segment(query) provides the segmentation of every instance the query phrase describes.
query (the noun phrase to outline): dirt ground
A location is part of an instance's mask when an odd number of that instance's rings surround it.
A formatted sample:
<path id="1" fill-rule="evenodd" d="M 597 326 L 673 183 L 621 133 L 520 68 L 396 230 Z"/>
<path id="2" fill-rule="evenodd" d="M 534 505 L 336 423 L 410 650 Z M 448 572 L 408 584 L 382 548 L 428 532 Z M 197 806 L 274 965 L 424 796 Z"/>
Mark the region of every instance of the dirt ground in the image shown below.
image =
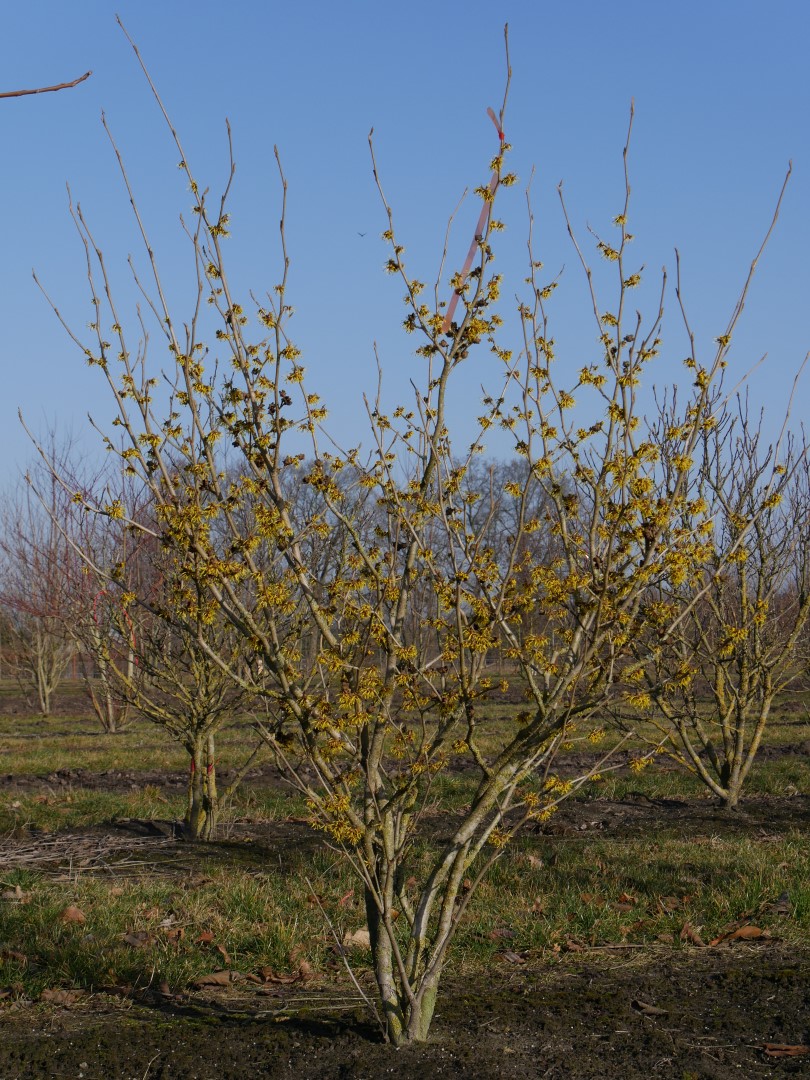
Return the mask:
<path id="1" fill-rule="evenodd" d="M 289 1017 L 282 998 L 244 999 L 226 992 L 217 1002 L 117 1003 L 103 994 L 68 1007 L 20 1006 L 0 1012 L 0 1077 L 9 1080 L 74 1077 L 95 1080 L 239 1080 L 288 1077 L 369 1080 L 380 1077 L 539 1078 L 650 1080 L 657 1077 L 693 1080 L 810 1075 L 810 1056 L 773 1056 L 768 1044 L 799 1045 L 810 1043 L 810 954 L 785 956 L 776 948 L 740 944 L 709 955 L 571 958 L 536 970 L 507 971 L 484 986 L 447 982 L 429 1044 L 395 1051 L 383 1043 L 371 1019 L 354 1012 L 327 1014 L 330 991 L 311 992 L 310 1016 Z"/>

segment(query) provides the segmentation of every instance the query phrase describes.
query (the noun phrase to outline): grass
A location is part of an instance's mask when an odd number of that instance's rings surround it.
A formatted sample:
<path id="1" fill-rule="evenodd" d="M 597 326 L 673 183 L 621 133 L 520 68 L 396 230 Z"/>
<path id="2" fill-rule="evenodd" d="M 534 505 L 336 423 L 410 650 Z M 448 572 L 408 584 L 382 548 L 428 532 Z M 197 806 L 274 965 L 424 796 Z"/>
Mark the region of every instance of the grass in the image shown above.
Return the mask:
<path id="1" fill-rule="evenodd" d="M 25 903 L 5 901 L 0 909 L 0 986 L 18 986 L 31 997 L 54 985 L 93 989 L 167 984 L 175 992 L 228 963 L 247 974 L 267 966 L 280 973 L 294 971 L 303 958 L 320 974 L 335 963 L 332 934 L 321 907 L 340 936 L 364 925 L 364 915 L 357 885 L 332 852 L 326 849 L 296 859 L 282 872 L 249 859 L 207 863 L 205 857 L 182 879 L 158 870 L 135 879 L 81 874 L 65 881 L 37 872 L 15 870 L 2 876 L 2 888 L 11 892 L 19 885 Z M 764 844 L 751 837 L 663 838 L 655 840 L 576 841 L 552 846 L 546 841 L 525 839 L 508 852 L 481 887 L 453 947 L 452 965 L 458 970 L 487 971 L 506 948 L 526 959 L 585 946 L 670 944 L 687 949 L 679 937 L 686 923 L 707 943 L 734 920 L 748 920 L 788 945 L 806 946 L 810 929 L 810 852 L 804 836 L 796 832 Z M 85 914 L 85 923 L 66 923 L 61 916 L 70 904 Z M 773 912 L 770 907 L 787 893 L 790 910 Z M 368 956 L 360 951 L 354 958 L 359 970 L 368 966 Z"/>
<path id="2" fill-rule="evenodd" d="M 0 871 L 0 986 L 35 999 L 46 988 L 168 987 L 177 992 L 225 964 L 240 972 L 293 972 L 303 959 L 318 973 L 340 968 L 327 918 L 339 936 L 365 924 L 360 888 L 340 858 L 317 834 L 302 845 L 271 827 L 305 816 L 305 804 L 282 788 L 244 784 L 227 808 L 218 842 L 155 852 L 134 871 L 127 862 L 93 871 L 64 867 Z M 451 967 L 482 974 L 503 961 L 505 950 L 525 961 L 585 947 L 693 948 L 680 938 L 686 924 L 707 943 L 735 920 L 748 920 L 789 946 L 806 949 L 810 940 L 810 849 L 805 832 L 790 823 L 775 829 L 726 828 L 720 815 L 714 829 L 707 793 L 695 777 L 662 758 L 641 773 L 611 772 L 582 792 L 580 798 L 621 800 L 631 793 L 706 803 L 705 821 L 665 825 L 662 817 L 647 836 L 637 830 L 525 835 L 508 847 L 474 899 L 452 948 Z M 141 722 L 120 735 L 106 736 L 85 715 L 44 720 L 0 716 L 0 745 L 4 774 L 39 780 L 0 788 L 0 836 L 79 830 L 123 818 L 174 818 L 182 816 L 186 758 L 159 729 Z M 810 756 L 790 752 L 761 757 L 751 775 L 746 794 L 783 796 L 810 791 Z M 431 829 L 442 835 L 441 815 L 469 802 L 473 777 L 448 773 L 436 777 Z M 792 707 L 780 711 L 766 741 L 772 747 L 793 746 L 810 737 L 806 714 Z M 246 726 L 232 724 L 220 736 L 221 764 L 240 761 L 246 750 Z M 106 771 L 131 774 L 131 790 L 112 778 L 109 788 L 82 786 L 86 777 Z M 263 824 L 258 843 L 242 843 L 236 821 Z M 495 728 L 514 722 L 515 707 L 497 706 L 488 721 Z M 59 769 L 84 770 L 63 785 L 46 779 Z M 65 922 L 64 911 L 70 904 L 83 911 L 85 922 Z M 426 859 L 431 836 L 424 836 L 414 859 Z M 359 950 L 354 958 L 358 971 L 368 968 L 368 955 Z"/>

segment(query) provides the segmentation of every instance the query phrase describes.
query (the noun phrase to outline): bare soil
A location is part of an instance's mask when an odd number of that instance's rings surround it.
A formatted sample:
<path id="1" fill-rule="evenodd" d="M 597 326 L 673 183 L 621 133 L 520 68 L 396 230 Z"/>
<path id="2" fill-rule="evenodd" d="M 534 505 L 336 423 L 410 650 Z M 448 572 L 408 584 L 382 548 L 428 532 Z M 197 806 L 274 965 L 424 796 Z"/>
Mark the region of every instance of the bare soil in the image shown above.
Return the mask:
<path id="1" fill-rule="evenodd" d="M 6 1080 L 79 1077 L 95 1080 L 218 1080 L 293 1077 L 323 1080 L 375 1078 L 544 1078 L 649 1080 L 656 1077 L 692 1080 L 810 1075 L 810 1056 L 773 1056 L 773 1044 L 797 1048 L 810 1043 L 810 954 L 786 956 L 776 948 L 742 945 L 708 953 L 647 958 L 586 957 L 566 960 L 536 969 L 506 970 L 483 985 L 447 981 L 429 1044 L 398 1050 L 385 1045 L 371 1019 L 355 1010 L 336 1014 L 320 1010 L 314 991 L 309 1016 L 282 1011 L 284 991 L 276 998 L 246 998 L 227 991 L 216 1001 L 118 1002 L 102 994 L 63 1008 L 18 1005 L 0 1013 L 0 1075 Z"/>

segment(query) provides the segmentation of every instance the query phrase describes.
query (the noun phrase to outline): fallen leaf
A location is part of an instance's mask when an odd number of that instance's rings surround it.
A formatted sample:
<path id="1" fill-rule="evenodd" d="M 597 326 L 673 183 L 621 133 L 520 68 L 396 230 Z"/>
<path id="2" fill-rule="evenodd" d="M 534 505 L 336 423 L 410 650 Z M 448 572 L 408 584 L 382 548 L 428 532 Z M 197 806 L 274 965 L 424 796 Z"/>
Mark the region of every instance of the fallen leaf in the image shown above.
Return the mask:
<path id="1" fill-rule="evenodd" d="M 668 944 L 674 944 L 675 939 L 673 934 L 669 932 L 664 932 L 657 935 L 657 940 L 663 943 Z"/>
<path id="2" fill-rule="evenodd" d="M 506 927 L 498 927 L 491 931 L 488 936 L 490 940 L 509 939 L 515 938 L 516 934 L 514 930 Z"/>
<path id="3" fill-rule="evenodd" d="M 76 906 L 70 905 L 63 910 L 60 916 L 61 922 L 83 924 L 86 922 L 86 917 L 82 911 Z"/>
<path id="4" fill-rule="evenodd" d="M 749 923 L 745 923 L 726 930 L 712 940 L 709 944 L 715 946 L 726 941 L 741 940 L 745 940 L 770 939 L 771 936 L 769 932 Z"/>
<path id="5" fill-rule="evenodd" d="M 765 1043 L 762 1047 L 766 1055 L 774 1057 L 792 1057 L 810 1055 L 810 1045 L 804 1044 Z"/>
<path id="6" fill-rule="evenodd" d="M 73 1004 L 82 998 L 86 992 L 82 990 L 64 989 L 43 989 L 38 1000 L 53 1004 L 62 1005 Z"/>
<path id="7" fill-rule="evenodd" d="M 222 986 L 237 982 L 243 981 L 247 978 L 243 973 L 229 969 L 227 970 L 221 970 L 192 981 L 195 987 L 215 986 Z"/>
<path id="8" fill-rule="evenodd" d="M 4 901 L 20 904 L 29 904 L 33 895 L 29 892 L 24 892 L 18 883 L 12 888 L 6 889 L 0 894 L 0 898 Z"/>
<path id="9" fill-rule="evenodd" d="M 370 948 L 370 934 L 367 928 L 362 928 L 353 932 L 347 931 L 343 938 L 343 946 L 361 948 Z"/>
<path id="10" fill-rule="evenodd" d="M 631 1007 L 644 1015 L 652 1017 L 668 1015 L 668 1010 L 660 1008 L 652 1004 L 645 1002 L 640 999 L 633 999 L 631 1002 Z"/>
<path id="11" fill-rule="evenodd" d="M 183 927 L 174 927 L 166 929 L 165 936 L 168 941 L 175 943 L 179 943 L 185 936 L 185 931 Z"/>
<path id="12" fill-rule="evenodd" d="M 7 961 L 12 961 L 23 965 L 27 965 L 28 959 L 26 955 L 18 951 L 11 949 L 2 949 L 0 952 L 0 959 Z"/>
<path id="13" fill-rule="evenodd" d="M 637 902 L 637 898 L 625 892 L 623 892 L 618 899 L 618 903 L 622 904 L 626 904 L 635 905 Z"/>
<path id="14" fill-rule="evenodd" d="M 300 972 L 292 973 L 280 973 L 269 967 L 265 966 L 260 969 L 258 974 L 264 982 L 283 985 L 291 984 L 302 981 L 303 977 Z"/>
<path id="15" fill-rule="evenodd" d="M 201 944 L 209 944 L 213 942 L 214 938 L 213 932 L 209 931 L 202 931 L 196 940 L 196 943 Z"/>
<path id="16" fill-rule="evenodd" d="M 680 901 L 678 897 L 674 896 L 666 896 L 662 897 L 659 897 L 658 902 L 663 911 L 668 914 L 671 913 L 680 906 Z"/>
<path id="17" fill-rule="evenodd" d="M 793 909 L 789 894 L 786 890 L 773 902 L 764 902 L 760 906 L 760 911 L 767 911 L 774 914 L 785 915 L 792 915 Z"/>
<path id="18" fill-rule="evenodd" d="M 639 919 L 628 925 L 624 925 L 620 928 L 622 936 L 625 937 L 632 935 L 647 927 L 649 921 L 645 919 Z"/>
<path id="19" fill-rule="evenodd" d="M 223 961 L 227 966 L 231 966 L 231 959 L 229 954 L 225 947 L 218 943 L 215 947 L 217 951 L 222 955 Z"/>
<path id="20" fill-rule="evenodd" d="M 565 948 L 570 952 L 581 952 L 585 950 L 585 945 L 573 938 L 570 937 L 565 940 Z"/>
<path id="21" fill-rule="evenodd" d="M 123 935 L 122 940 L 127 944 L 136 948 L 151 948 L 155 943 L 155 939 L 152 933 L 148 931 L 133 931 Z"/>
<path id="22" fill-rule="evenodd" d="M 545 906 L 542 897 L 536 897 L 530 910 L 531 913 L 537 915 L 541 915 L 545 913 Z"/>
<path id="23" fill-rule="evenodd" d="M 500 955 L 508 962 L 517 965 L 523 965 L 526 963 L 526 959 L 519 954 L 511 950 L 504 950 Z"/>
<path id="24" fill-rule="evenodd" d="M 692 944 L 699 947 L 705 947 L 705 944 L 696 930 L 691 925 L 689 922 L 685 922 L 680 932 L 679 937 L 681 941 L 687 941 Z"/>
<path id="25" fill-rule="evenodd" d="M 355 891 L 353 887 L 338 900 L 338 906 L 344 907 L 352 901 L 355 895 Z"/>
<path id="26" fill-rule="evenodd" d="M 533 854 L 529 853 L 526 857 L 529 864 L 532 869 L 541 869 L 544 865 L 543 859 Z"/>
<path id="27" fill-rule="evenodd" d="M 746 924 L 729 935 L 729 940 L 753 940 L 761 938 L 770 938 L 769 932 L 758 927 L 752 924 Z"/>

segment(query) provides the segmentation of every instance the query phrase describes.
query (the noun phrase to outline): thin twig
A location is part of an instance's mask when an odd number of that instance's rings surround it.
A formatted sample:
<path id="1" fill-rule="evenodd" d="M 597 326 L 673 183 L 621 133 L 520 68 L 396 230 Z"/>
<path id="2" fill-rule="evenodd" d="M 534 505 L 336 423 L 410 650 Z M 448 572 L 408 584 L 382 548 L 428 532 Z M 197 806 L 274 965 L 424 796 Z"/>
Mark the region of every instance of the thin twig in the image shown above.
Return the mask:
<path id="1" fill-rule="evenodd" d="M 345 949 L 337 934 L 337 933 L 310 880 L 306 876 L 305 881 L 311 892 L 338 947 L 342 959 L 349 975 L 358 992 L 374 1016 L 384 1036 L 386 1036 L 386 1029 L 374 1004 L 364 992 L 348 961 Z"/>
<path id="2" fill-rule="evenodd" d="M 27 96 L 50 92 L 55 92 L 65 89 L 72 88 L 83 82 L 90 77 L 93 71 L 89 70 L 72 81 L 44 87 L 11 91 L 0 92 L 0 98 L 9 98 Z"/>

